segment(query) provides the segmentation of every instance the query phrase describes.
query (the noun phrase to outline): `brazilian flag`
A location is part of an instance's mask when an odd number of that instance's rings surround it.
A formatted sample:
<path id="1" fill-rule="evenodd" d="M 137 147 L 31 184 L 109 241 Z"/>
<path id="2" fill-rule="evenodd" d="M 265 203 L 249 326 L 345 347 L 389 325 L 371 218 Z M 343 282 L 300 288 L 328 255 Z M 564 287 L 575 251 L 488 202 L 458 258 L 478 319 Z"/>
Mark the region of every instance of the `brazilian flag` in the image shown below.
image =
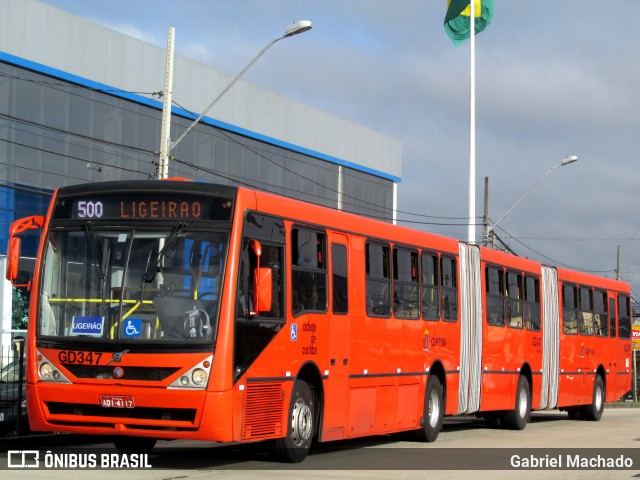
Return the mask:
<path id="1" fill-rule="evenodd" d="M 454 44 L 458 46 L 470 37 L 470 0 L 448 0 L 448 6 L 444 22 L 444 27 L 447 34 Z M 475 33 L 477 34 L 483 31 L 490 23 L 493 16 L 493 0 L 475 0 Z"/>

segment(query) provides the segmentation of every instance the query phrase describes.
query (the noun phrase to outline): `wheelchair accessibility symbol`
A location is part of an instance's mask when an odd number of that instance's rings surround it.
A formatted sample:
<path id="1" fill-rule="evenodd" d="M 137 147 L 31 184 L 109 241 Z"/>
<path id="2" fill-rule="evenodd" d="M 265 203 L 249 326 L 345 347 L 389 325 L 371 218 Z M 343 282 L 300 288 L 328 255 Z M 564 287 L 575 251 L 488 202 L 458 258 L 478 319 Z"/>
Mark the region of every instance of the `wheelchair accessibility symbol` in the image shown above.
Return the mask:
<path id="1" fill-rule="evenodd" d="M 129 318 L 128 320 L 127 318 L 123 327 L 123 337 L 132 338 L 136 338 L 141 336 L 142 324 L 142 319 L 136 318 Z"/>
<path id="2" fill-rule="evenodd" d="M 297 324 L 291 324 L 290 336 L 290 340 L 293 341 L 297 341 Z"/>

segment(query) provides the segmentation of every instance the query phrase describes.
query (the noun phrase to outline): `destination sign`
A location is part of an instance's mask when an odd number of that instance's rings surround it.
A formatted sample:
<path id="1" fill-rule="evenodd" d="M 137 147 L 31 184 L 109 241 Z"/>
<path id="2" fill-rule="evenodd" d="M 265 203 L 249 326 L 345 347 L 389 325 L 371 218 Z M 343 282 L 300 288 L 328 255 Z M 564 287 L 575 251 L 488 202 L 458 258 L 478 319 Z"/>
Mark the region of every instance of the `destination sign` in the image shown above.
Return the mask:
<path id="1" fill-rule="evenodd" d="M 229 198 L 209 197 L 200 195 L 149 193 L 138 194 L 100 195 L 90 195 L 68 199 L 61 199 L 57 201 L 53 217 L 59 219 L 101 220 L 110 219 L 135 220 L 216 220 L 227 221 L 231 219 L 232 209 L 232 202 Z"/>

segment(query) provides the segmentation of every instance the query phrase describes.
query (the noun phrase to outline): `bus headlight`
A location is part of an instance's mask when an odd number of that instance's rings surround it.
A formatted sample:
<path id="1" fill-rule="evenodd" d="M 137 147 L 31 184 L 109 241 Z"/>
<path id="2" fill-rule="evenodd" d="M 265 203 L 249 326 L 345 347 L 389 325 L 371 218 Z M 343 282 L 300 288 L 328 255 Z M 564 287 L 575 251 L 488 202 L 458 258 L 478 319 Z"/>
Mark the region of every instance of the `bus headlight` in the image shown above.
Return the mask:
<path id="1" fill-rule="evenodd" d="M 181 375 L 168 386 L 169 389 L 193 389 L 202 390 L 206 388 L 213 362 L 213 355 L 210 355 L 185 371 L 183 371 Z"/>
<path id="2" fill-rule="evenodd" d="M 199 368 L 193 371 L 192 376 L 192 380 L 195 385 L 200 386 L 204 385 L 206 383 L 207 375 L 207 374 L 203 369 Z"/>
<path id="3" fill-rule="evenodd" d="M 49 363 L 44 363 L 42 364 L 41 364 L 39 369 L 40 375 L 40 377 L 44 380 L 53 380 L 53 373 L 54 369 L 52 365 Z"/>
<path id="4" fill-rule="evenodd" d="M 43 355 L 38 351 L 36 356 L 38 363 L 38 368 L 39 380 L 43 381 L 65 383 L 71 383 L 59 369 Z"/>

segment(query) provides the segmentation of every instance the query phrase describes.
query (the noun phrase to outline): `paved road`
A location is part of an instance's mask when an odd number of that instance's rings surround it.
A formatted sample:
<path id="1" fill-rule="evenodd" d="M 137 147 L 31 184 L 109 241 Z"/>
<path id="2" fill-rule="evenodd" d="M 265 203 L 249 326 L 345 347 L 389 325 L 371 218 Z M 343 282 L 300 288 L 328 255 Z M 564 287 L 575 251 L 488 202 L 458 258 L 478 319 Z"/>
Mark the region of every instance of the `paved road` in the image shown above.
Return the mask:
<path id="1" fill-rule="evenodd" d="M 524 431 L 511 431 L 493 428 L 485 422 L 471 418 L 448 418 L 437 442 L 430 444 L 414 443 L 405 434 L 317 445 L 305 462 L 298 465 L 285 465 L 275 462 L 265 446 L 219 446 L 211 443 L 185 441 L 159 442 L 147 460 L 154 468 L 119 470 L 49 470 L 42 467 L 44 455 L 54 446 L 42 442 L 25 446 L 5 446 L 0 453 L 0 469 L 7 465 L 7 450 L 21 448 L 40 451 L 41 469 L 11 469 L 11 479 L 83 480 L 90 476 L 91 480 L 105 480 L 126 475 L 127 480 L 159 480 L 216 478 L 221 476 L 232 479 L 270 479 L 279 480 L 291 478 L 318 479 L 338 478 L 374 479 L 405 478 L 453 479 L 465 478 L 498 480 L 504 478 L 574 478 L 578 479 L 640 478 L 640 409 L 607 409 L 600 422 L 570 421 L 565 414 L 557 412 L 535 413 Z M 574 460 L 592 461 L 598 455 L 603 459 L 635 462 L 631 470 L 559 470 L 554 466 L 557 456 L 566 466 L 568 454 Z M 110 444 L 104 443 L 89 445 L 71 442 L 57 453 L 94 455 L 100 465 L 100 454 L 109 453 Z M 516 462 L 532 461 L 547 462 L 551 469 L 519 471 L 511 466 L 514 458 Z M 434 466 L 445 470 L 432 470 Z"/>

